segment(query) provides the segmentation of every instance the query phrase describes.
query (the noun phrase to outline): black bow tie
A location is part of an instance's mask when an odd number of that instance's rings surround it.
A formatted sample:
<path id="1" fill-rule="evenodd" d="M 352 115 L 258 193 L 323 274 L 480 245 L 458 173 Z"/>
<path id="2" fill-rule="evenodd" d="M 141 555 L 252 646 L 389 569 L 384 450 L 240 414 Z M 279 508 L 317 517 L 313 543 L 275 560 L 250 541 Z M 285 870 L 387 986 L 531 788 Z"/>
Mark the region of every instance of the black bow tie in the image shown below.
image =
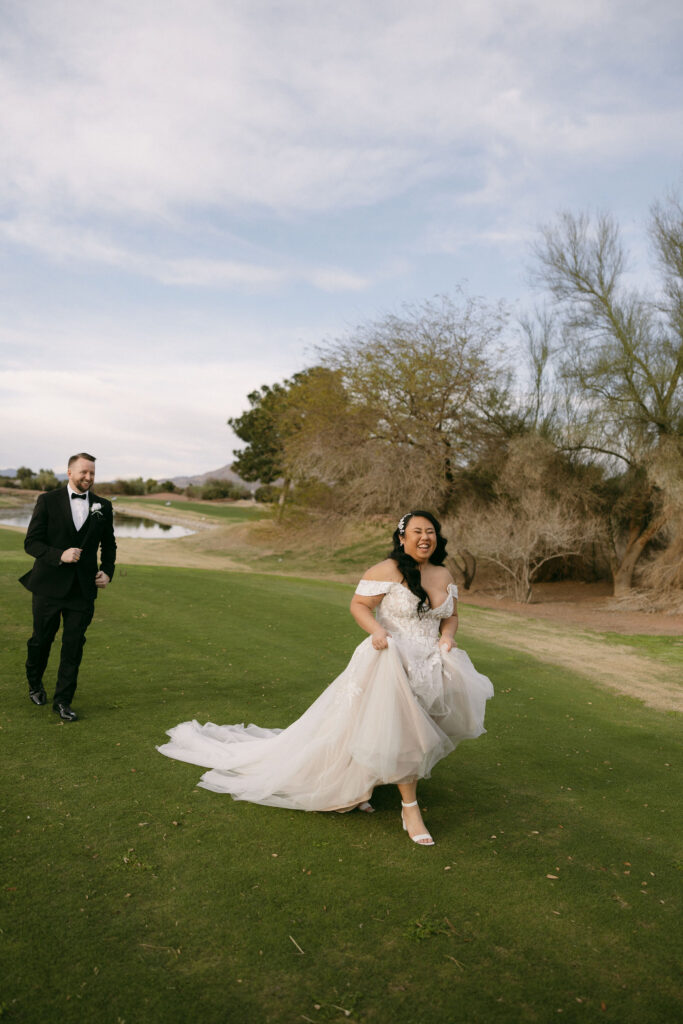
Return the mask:
<path id="1" fill-rule="evenodd" d="M 85 500 L 87 498 L 87 494 L 79 494 L 73 493 L 72 492 L 71 497 L 72 500 L 77 499 Z"/>

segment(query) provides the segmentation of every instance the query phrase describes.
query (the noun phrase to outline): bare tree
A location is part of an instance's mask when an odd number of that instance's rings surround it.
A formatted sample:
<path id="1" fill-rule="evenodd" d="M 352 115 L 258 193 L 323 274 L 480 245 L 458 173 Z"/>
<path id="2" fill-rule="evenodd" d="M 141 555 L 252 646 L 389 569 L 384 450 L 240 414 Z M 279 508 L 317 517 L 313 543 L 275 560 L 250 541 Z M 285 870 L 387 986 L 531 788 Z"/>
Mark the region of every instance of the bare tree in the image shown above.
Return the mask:
<path id="1" fill-rule="evenodd" d="M 532 588 L 541 568 L 549 561 L 578 555 L 599 533 L 600 525 L 584 500 L 586 495 L 581 482 L 551 443 L 538 435 L 531 434 L 510 441 L 506 463 L 496 483 L 496 499 L 486 504 L 471 501 L 460 508 L 456 520 L 448 523 L 448 533 L 460 548 L 473 552 L 477 559 L 495 565 L 518 601 L 530 601 Z"/>
<path id="2" fill-rule="evenodd" d="M 358 327 L 353 333 L 325 347 L 321 361 L 334 376 L 344 397 L 343 402 L 317 402 L 317 410 L 289 449 L 298 472 L 335 482 L 340 498 L 351 511 L 383 512 L 421 502 L 443 513 L 454 499 L 454 484 L 458 471 L 505 430 L 511 414 L 510 373 L 505 364 L 501 337 L 506 321 L 505 311 L 476 299 L 463 299 L 459 305 L 447 298 L 440 298 Z"/>
<path id="3" fill-rule="evenodd" d="M 652 553 L 643 569 L 640 579 L 646 586 L 671 600 L 677 590 L 679 602 L 683 594 L 683 438 L 670 438 L 660 446 L 648 470 L 650 476 L 662 495 L 662 506 L 667 519 L 663 532 L 663 542 Z"/>
<path id="4" fill-rule="evenodd" d="M 586 520 L 574 511 L 569 512 L 563 503 L 535 490 L 524 495 L 516 505 L 500 500 L 482 510 L 470 510 L 471 522 L 464 532 L 468 543 L 480 560 L 497 566 L 517 600 L 527 602 L 531 600 L 533 584 L 542 566 L 551 560 L 580 554 L 586 539 Z M 468 515 L 468 509 L 460 511 L 460 520 Z"/>
<path id="5" fill-rule="evenodd" d="M 562 372 L 573 393 L 573 415 L 566 425 L 564 447 L 591 453 L 616 475 L 621 464 L 623 492 L 608 511 L 612 571 L 615 595 L 630 589 L 636 563 L 648 544 L 662 532 L 668 519 L 659 489 L 646 469 L 665 438 L 680 436 L 683 423 L 683 218 L 680 203 L 672 199 L 654 209 L 651 229 L 663 281 L 662 295 L 647 296 L 625 283 L 626 257 L 615 221 L 603 214 L 593 223 L 586 215 L 563 214 L 555 225 L 545 228 L 536 250 L 538 277 L 555 299 L 562 339 Z"/>

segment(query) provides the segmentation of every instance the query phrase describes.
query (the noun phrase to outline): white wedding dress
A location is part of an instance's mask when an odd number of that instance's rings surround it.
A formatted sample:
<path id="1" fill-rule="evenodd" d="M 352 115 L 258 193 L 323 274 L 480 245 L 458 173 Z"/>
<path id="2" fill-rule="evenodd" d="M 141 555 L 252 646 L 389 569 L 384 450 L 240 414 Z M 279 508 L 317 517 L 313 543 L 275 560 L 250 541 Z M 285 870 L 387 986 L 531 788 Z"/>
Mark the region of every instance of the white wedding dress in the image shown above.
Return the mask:
<path id="1" fill-rule="evenodd" d="M 283 730 L 240 725 L 199 724 L 196 720 L 182 723 L 169 731 L 170 741 L 157 749 L 167 756 L 211 769 L 202 776 L 199 786 L 255 803 L 311 811 L 348 810 L 369 799 L 375 785 L 427 778 L 436 762 L 452 751 L 461 740 L 482 735 L 486 700 L 494 695 L 491 681 L 476 670 L 465 652 L 455 648 L 445 654 L 438 646 L 440 621 L 452 615 L 457 588 L 451 584 L 446 601 L 419 617 L 417 613 L 418 598 L 402 584 L 361 580 L 356 593 L 365 596 L 385 595 L 375 611 L 378 622 L 391 634 L 388 649 L 375 651 L 369 636 L 356 649 L 348 665 L 298 720 Z"/>

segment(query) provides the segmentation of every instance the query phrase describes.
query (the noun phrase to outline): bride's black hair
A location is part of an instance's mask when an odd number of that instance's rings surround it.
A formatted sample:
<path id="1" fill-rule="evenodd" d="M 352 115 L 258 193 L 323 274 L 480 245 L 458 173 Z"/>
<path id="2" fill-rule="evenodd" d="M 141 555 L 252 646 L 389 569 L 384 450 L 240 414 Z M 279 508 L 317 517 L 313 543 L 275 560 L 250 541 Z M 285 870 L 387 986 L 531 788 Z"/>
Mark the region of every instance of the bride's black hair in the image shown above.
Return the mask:
<path id="1" fill-rule="evenodd" d="M 433 525 L 436 535 L 436 547 L 428 561 L 435 565 L 442 565 L 446 557 L 447 540 L 441 535 L 441 526 L 438 520 L 429 512 L 422 510 L 415 510 L 404 515 L 392 537 L 393 548 L 388 557 L 395 561 L 405 580 L 411 592 L 420 598 L 418 606 L 418 615 L 423 616 L 430 604 L 428 595 L 421 583 L 421 577 L 417 562 L 409 555 L 405 551 L 401 543 L 408 522 L 414 517 L 421 517 L 426 519 Z"/>

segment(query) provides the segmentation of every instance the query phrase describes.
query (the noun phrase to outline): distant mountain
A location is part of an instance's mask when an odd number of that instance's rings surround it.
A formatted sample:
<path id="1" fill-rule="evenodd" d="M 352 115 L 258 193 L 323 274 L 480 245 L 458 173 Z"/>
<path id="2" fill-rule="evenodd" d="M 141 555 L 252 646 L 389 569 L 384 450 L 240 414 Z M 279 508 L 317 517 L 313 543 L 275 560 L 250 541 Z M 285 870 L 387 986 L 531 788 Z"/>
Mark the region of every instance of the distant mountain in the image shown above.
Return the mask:
<path id="1" fill-rule="evenodd" d="M 170 478 L 172 483 L 181 488 L 187 487 L 189 485 L 196 485 L 200 486 L 206 483 L 209 479 L 226 480 L 232 483 L 238 484 L 247 488 L 252 492 L 256 490 L 259 486 L 259 482 L 246 482 L 227 465 L 218 469 L 201 474 L 189 476 L 178 476 Z M 161 477 L 160 480 L 169 479 Z"/>

